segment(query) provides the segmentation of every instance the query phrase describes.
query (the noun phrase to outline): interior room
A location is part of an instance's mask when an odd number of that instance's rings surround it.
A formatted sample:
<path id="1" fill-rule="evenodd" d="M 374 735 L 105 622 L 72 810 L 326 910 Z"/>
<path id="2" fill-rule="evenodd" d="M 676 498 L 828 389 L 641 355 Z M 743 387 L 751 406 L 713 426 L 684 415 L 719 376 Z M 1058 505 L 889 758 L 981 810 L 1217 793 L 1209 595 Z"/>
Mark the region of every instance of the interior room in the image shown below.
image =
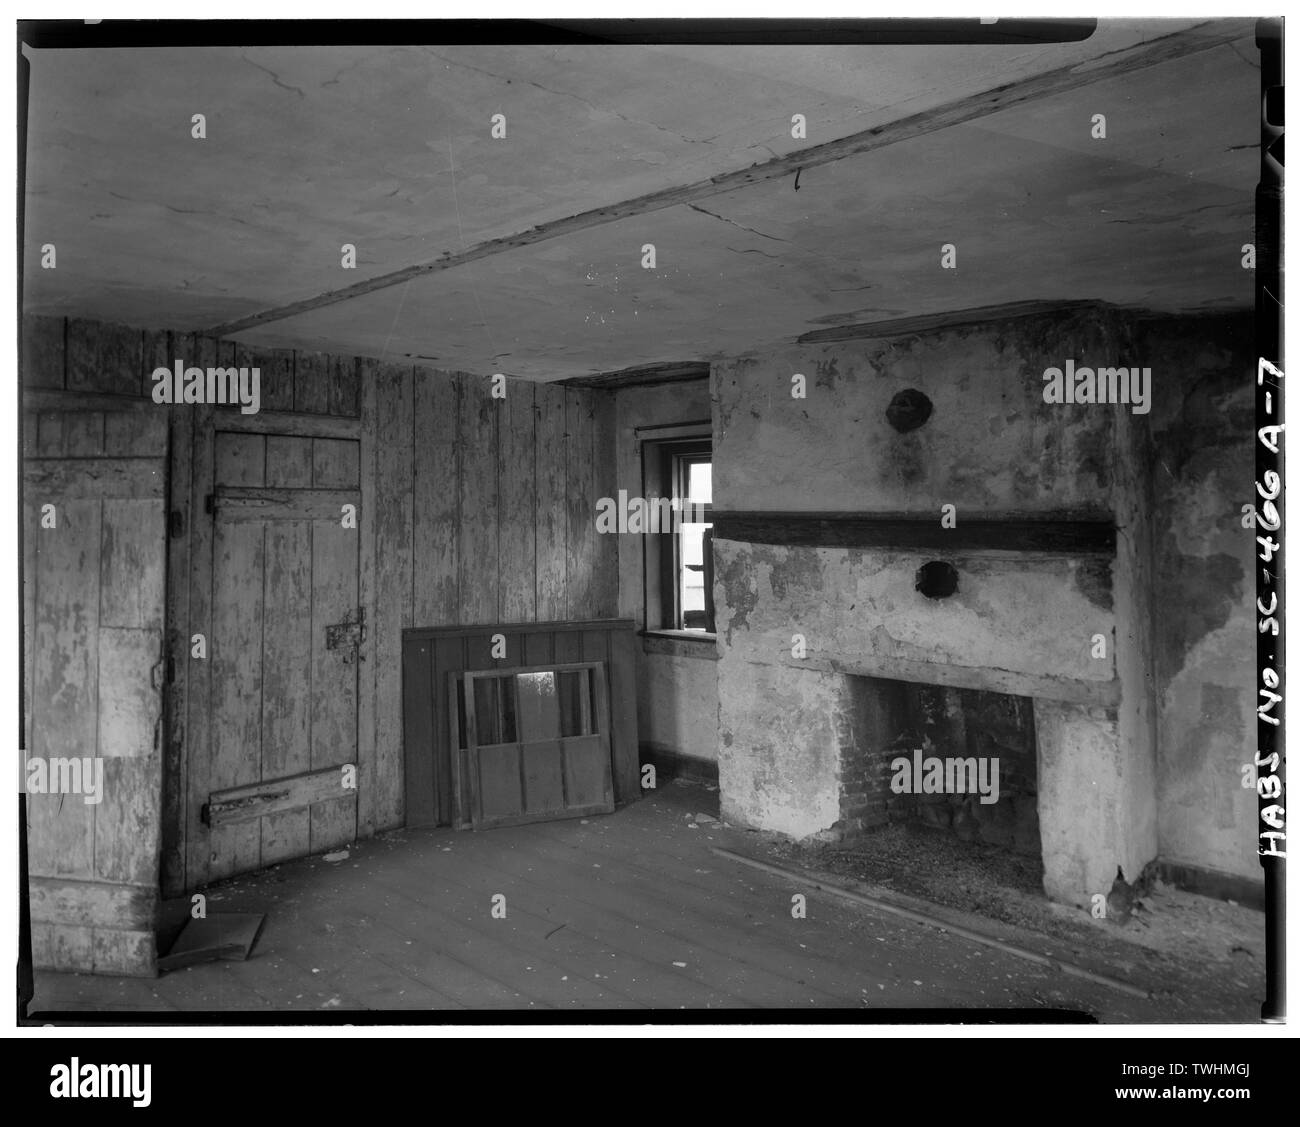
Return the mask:
<path id="1" fill-rule="evenodd" d="M 1254 749 L 1253 391 L 1260 66 L 1254 20 L 1064 20 L 1053 41 L 978 27 L 931 43 L 632 43 L 27 46 L 21 243 L 22 550 L 27 911 L 38 1009 L 88 1011 L 717 1008 L 1044 1006 L 1124 1020 L 1234 1020 L 1258 1011 L 1263 899 L 1254 791 L 1241 783 Z M 971 893 L 985 882 L 1007 890 L 1092 980 L 961 937 L 1016 922 Z M 914 869 L 937 882 L 931 924 L 899 916 Z M 807 874 L 857 859 L 856 885 L 838 897 Z"/>

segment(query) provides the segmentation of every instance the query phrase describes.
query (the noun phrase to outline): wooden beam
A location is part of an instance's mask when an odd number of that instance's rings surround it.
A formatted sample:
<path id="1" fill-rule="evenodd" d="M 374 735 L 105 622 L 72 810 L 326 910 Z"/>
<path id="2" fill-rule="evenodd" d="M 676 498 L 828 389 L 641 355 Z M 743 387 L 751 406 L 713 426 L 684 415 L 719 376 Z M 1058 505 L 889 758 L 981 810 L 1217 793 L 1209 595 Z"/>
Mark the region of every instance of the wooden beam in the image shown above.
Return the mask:
<path id="1" fill-rule="evenodd" d="M 631 368 L 597 375 L 576 377 L 559 381 L 560 386 L 601 390 L 620 390 L 625 388 L 691 381 L 708 380 L 710 373 L 710 363 L 702 361 L 670 362 Z"/>
<path id="2" fill-rule="evenodd" d="M 1031 300 L 962 310 L 842 326 L 805 333 L 797 338 L 797 344 L 811 344 L 869 338 L 881 338 L 985 324 L 996 321 L 1053 314 L 1065 314 L 1087 309 L 1117 309 L 1107 303 L 1093 300 L 1067 301 L 1047 301 Z"/>
<path id="3" fill-rule="evenodd" d="M 208 827 L 215 827 L 254 820 L 267 815 L 308 808 L 315 803 L 356 796 L 357 790 L 343 788 L 343 767 L 350 765 L 342 764 L 320 770 L 211 793 L 205 808 Z"/>
<path id="4" fill-rule="evenodd" d="M 23 405 L 25 409 L 39 411 L 122 411 L 143 412 L 152 411 L 165 412 L 169 408 L 156 404 L 148 397 L 87 391 L 25 387 L 23 393 Z"/>
<path id="5" fill-rule="evenodd" d="M 360 510 L 361 492 L 357 489 L 299 489 L 252 487 L 218 487 L 212 497 L 213 512 L 217 519 L 231 521 L 279 519 L 290 520 L 339 520 L 342 516 L 342 505 L 352 504 Z"/>
<path id="6" fill-rule="evenodd" d="M 235 409 L 216 408 L 213 413 L 213 425 L 217 430 L 250 433 L 286 434 L 295 436 L 360 440 L 362 431 L 361 419 L 356 417 L 305 414 L 286 411 L 260 411 L 255 414 L 244 414 Z"/>
<path id="7" fill-rule="evenodd" d="M 160 458 L 96 458 L 29 458 L 23 462 L 24 488 L 32 494 L 46 494 L 57 497 L 104 500 L 111 499 L 140 500 L 164 497 L 165 461 Z"/>
<path id="8" fill-rule="evenodd" d="M 1252 19 L 1206 23 L 1105 55 L 1061 66 L 841 138 L 694 183 L 662 190 L 539 225 L 524 232 L 486 241 L 459 252 L 445 252 L 440 258 L 371 277 L 345 287 L 231 321 L 209 330 L 213 336 L 230 336 L 255 327 L 319 309 L 504 252 L 581 232 L 632 217 L 721 195 L 893 145 L 1018 106 L 1219 47 L 1255 34 Z"/>
<path id="9" fill-rule="evenodd" d="M 918 550 L 948 553 L 967 551 L 997 551 L 1064 554 L 1114 554 L 1117 536 L 1113 522 L 1099 519 L 1063 519 L 962 517 L 954 528 L 943 528 L 937 520 L 900 517 L 896 514 L 753 512 L 712 513 L 715 538 L 773 545 Z"/>
<path id="10" fill-rule="evenodd" d="M 218 519 L 238 521 L 271 519 L 304 520 L 341 519 L 342 506 L 350 504 L 359 506 L 361 497 L 359 489 L 297 489 L 250 487 L 219 487 L 212 496 L 212 511 Z"/>
<path id="11" fill-rule="evenodd" d="M 264 410 L 254 414 L 244 414 L 236 407 L 218 407 L 213 409 L 213 424 L 218 430 L 254 434 L 289 434 L 298 436 L 360 440 L 362 428 L 360 417 L 307 414 L 285 411 Z M 84 392 L 45 388 L 25 388 L 23 392 L 23 409 L 41 412 L 123 411 L 136 413 L 165 412 L 169 408 L 156 404 L 148 397 L 88 391 Z M 184 411 L 185 406 L 176 406 L 173 410 Z"/>
<path id="12" fill-rule="evenodd" d="M 610 619 L 606 620 L 544 621 L 521 623 L 489 623 L 451 626 L 410 628 L 403 631 L 403 640 L 410 640 L 486 636 L 494 632 L 502 632 L 507 636 L 546 633 L 589 632 L 595 630 L 609 630 L 636 629 L 636 622 L 631 619 Z"/>

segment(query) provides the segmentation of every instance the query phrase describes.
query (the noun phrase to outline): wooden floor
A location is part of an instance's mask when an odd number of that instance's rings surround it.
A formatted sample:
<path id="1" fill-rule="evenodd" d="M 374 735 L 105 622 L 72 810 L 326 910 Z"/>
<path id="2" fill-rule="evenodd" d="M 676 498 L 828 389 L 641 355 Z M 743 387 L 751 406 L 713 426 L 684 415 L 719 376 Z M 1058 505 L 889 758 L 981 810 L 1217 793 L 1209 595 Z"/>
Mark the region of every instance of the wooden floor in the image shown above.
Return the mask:
<path id="1" fill-rule="evenodd" d="M 209 888 L 208 911 L 264 911 L 267 922 L 248 961 L 204 964 L 146 980 L 38 973 L 34 1010 L 139 1011 L 504 1010 L 848 1008 L 869 1012 L 886 1008 L 1101 1007 L 1116 999 L 1081 999 L 1078 984 L 1009 955 L 807 889 L 807 918 L 793 918 L 791 882 L 718 857 L 711 845 L 735 846 L 740 832 L 692 822 L 693 813 L 716 813 L 716 793 L 699 785 L 673 784 L 613 815 L 478 832 L 402 831 L 360 843 L 345 861 L 331 863 L 315 856 Z M 505 919 L 492 917 L 496 896 L 505 897 Z"/>

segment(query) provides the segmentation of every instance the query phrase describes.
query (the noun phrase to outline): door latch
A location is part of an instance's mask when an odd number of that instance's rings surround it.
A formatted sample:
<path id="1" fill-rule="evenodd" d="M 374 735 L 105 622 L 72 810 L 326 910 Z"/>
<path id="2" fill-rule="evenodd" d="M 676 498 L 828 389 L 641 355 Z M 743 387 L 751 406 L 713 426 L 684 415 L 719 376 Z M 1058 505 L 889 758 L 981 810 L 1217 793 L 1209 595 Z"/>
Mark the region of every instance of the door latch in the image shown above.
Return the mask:
<path id="1" fill-rule="evenodd" d="M 342 621 L 325 627 L 326 650 L 345 650 L 343 658 L 345 664 L 350 664 L 354 656 L 358 656 L 360 661 L 365 659 L 357 654 L 358 649 L 365 640 L 365 607 L 358 607 L 347 612 Z"/>

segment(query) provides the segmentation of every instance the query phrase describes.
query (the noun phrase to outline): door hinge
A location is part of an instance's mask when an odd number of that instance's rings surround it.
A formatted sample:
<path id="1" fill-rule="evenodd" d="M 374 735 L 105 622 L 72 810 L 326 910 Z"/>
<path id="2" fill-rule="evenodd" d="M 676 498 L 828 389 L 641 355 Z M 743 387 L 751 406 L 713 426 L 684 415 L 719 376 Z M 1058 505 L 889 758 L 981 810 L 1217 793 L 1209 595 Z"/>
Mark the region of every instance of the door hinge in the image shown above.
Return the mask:
<path id="1" fill-rule="evenodd" d="M 185 515 L 183 511 L 176 509 L 170 511 L 169 518 L 169 533 L 172 538 L 178 538 L 183 536 L 185 532 Z"/>

